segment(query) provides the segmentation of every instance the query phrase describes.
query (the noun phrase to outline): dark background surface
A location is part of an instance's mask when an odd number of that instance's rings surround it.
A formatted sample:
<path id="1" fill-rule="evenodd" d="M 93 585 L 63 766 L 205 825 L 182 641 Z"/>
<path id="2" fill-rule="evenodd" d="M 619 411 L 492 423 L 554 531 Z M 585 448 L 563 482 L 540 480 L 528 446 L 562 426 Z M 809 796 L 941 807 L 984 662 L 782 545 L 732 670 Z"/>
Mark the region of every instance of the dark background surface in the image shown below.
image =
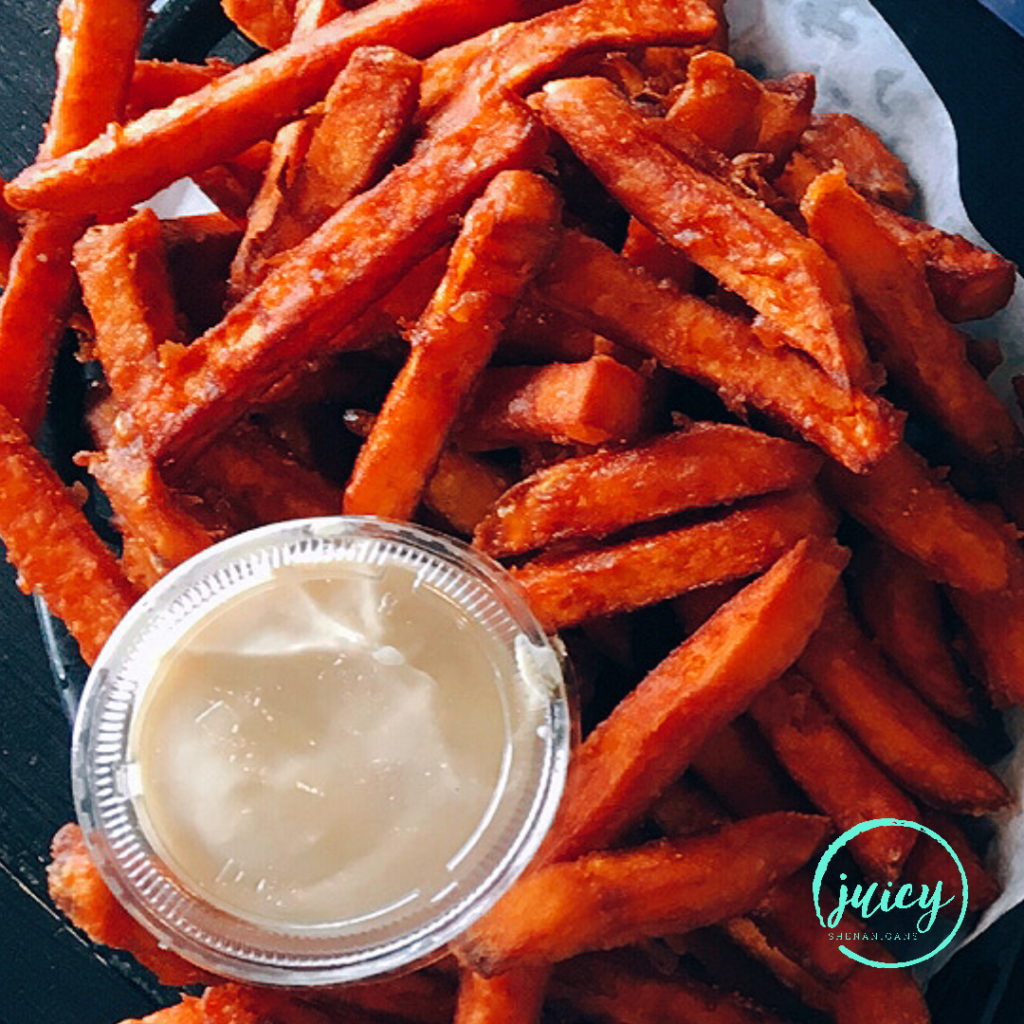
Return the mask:
<path id="1" fill-rule="evenodd" d="M 32 603 L 16 591 L 12 569 L 0 565 L 0 1024 L 101 1024 L 147 1013 L 170 999 L 125 957 L 94 947 L 68 927 L 47 901 L 45 879 L 48 843 L 55 830 L 73 815 L 68 782 L 68 725 L 51 676 Z M 1024 42 L 974 0 L 922 3 L 918 0 L 874 0 L 878 8 L 909 47 L 945 101 L 959 134 L 962 182 L 967 208 L 978 229 L 1005 255 L 1024 265 L 1024 205 L 1019 198 L 1024 167 Z M 49 108 L 52 87 L 56 0 L 0 0 L 0 173 L 9 178 L 31 159 Z M 1024 929 L 1024 912 L 1009 915 L 962 954 L 934 981 L 928 993 L 936 1024 L 1015 1024 L 1024 1020 L 1024 958 L 1019 957 Z M 227 28 L 213 0 L 172 0 L 172 20 L 165 16 L 148 37 L 158 56 L 198 59 L 214 47 L 225 56 L 239 57 L 245 48 L 235 37 L 219 43 Z"/>

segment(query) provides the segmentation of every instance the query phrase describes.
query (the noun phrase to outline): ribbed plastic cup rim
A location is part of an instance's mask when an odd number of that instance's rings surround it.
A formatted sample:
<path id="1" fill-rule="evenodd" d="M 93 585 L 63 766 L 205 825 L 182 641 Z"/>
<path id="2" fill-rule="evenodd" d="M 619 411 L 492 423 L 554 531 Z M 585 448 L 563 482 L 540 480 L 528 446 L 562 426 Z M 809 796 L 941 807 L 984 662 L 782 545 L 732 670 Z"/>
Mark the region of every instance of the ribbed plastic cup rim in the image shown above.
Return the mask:
<path id="1" fill-rule="evenodd" d="M 137 602 L 118 626 L 91 669 L 75 722 L 72 749 L 72 786 L 77 813 L 88 848 L 104 880 L 128 912 L 169 950 L 216 975 L 248 982 L 292 987 L 330 985 L 368 980 L 414 968 L 432 960 L 494 904 L 526 867 L 551 824 L 562 792 L 568 759 L 569 716 L 559 648 L 545 634 L 510 575 L 497 563 L 459 541 L 425 528 L 367 517 L 339 516 L 289 521 L 240 534 L 211 547 L 169 573 Z M 289 565 L 386 564 L 414 567 L 479 625 L 506 644 L 514 655 L 515 677 L 505 680 L 506 694 L 522 702 L 529 687 L 530 729 L 518 731 L 512 752 L 525 776 L 521 788 L 503 793 L 510 824 L 486 851 L 485 862 L 448 897 L 439 899 L 432 917 L 381 929 L 354 929 L 345 924 L 269 927 L 232 914 L 205 901 L 178 879 L 145 838 L 127 772 L 130 725 L 159 655 L 218 604 L 269 578 L 275 567 Z"/>

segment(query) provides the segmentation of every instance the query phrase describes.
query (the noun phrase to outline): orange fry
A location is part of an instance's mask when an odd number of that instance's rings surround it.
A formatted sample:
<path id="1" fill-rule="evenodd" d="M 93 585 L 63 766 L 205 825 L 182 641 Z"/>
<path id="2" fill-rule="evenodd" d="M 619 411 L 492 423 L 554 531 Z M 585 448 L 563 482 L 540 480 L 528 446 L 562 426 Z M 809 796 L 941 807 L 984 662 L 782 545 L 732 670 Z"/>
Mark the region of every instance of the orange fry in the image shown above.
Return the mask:
<path id="1" fill-rule="evenodd" d="M 459 995 L 454 1024 L 537 1024 L 544 1001 L 549 973 L 547 966 L 513 969 L 498 977 L 486 978 L 468 969 L 461 974 Z"/>
<path id="2" fill-rule="evenodd" d="M 919 563 L 930 577 L 971 593 L 999 590 L 1006 585 L 1010 555 L 1006 537 L 958 495 L 911 447 L 902 444 L 894 448 L 869 472 L 856 475 L 834 464 L 826 464 L 821 475 L 827 490 L 849 513 L 881 538 Z"/>
<path id="3" fill-rule="evenodd" d="M 887 545 L 876 543 L 861 549 L 857 556 L 854 583 L 855 604 L 869 631 L 887 656 L 923 698 L 937 710 L 956 721 L 970 722 L 977 720 L 977 711 L 950 652 L 937 588 L 913 561 Z"/>
<path id="4" fill-rule="evenodd" d="M 20 241 L 20 226 L 17 219 L 17 214 L 5 201 L 0 194 L 0 287 L 6 286 L 10 269 L 10 265 Z M 0 190 L 3 186 L 3 179 L 0 179 Z"/>
<path id="5" fill-rule="evenodd" d="M 293 30 L 300 5 L 294 0 L 222 0 L 222 6 L 225 13 L 245 35 L 264 48 L 273 49 L 286 45 L 293 37 Z M 324 19 L 324 23 L 354 5 L 334 0 L 327 0 L 328 13 Z"/>
<path id="6" fill-rule="evenodd" d="M 632 524 L 696 507 L 708 507 L 731 502 L 741 498 L 809 484 L 820 466 L 820 457 L 811 449 L 743 427 L 705 423 L 631 447 L 613 449 L 557 463 L 516 484 L 476 529 L 474 544 L 493 556 L 517 554 L 573 537 L 601 537 Z"/>
<path id="7" fill-rule="evenodd" d="M 542 556 L 512 571 L 541 623 L 552 632 L 589 619 L 666 600 L 686 590 L 763 571 L 788 548 L 805 536 L 832 534 L 836 521 L 834 515 L 808 490 L 782 496 L 755 499 L 718 518 L 610 545 Z"/>
<path id="8" fill-rule="evenodd" d="M 35 592 L 46 601 L 51 611 L 61 618 L 78 641 L 83 658 L 91 664 L 121 618 L 133 604 L 137 594 L 120 569 L 115 558 L 89 525 L 77 502 L 5 408 L 0 405 L 0 538 L 6 546 L 8 560 L 18 568 L 20 586 L 27 592 Z"/>
<path id="9" fill-rule="evenodd" d="M 1020 435 L 1006 408 L 966 358 L 964 337 L 939 314 L 921 263 L 907 254 L 869 202 L 848 185 L 841 168 L 821 174 L 809 187 L 800 205 L 811 234 L 840 264 L 856 296 L 871 316 L 869 339 L 877 356 L 894 379 L 906 389 L 915 404 L 942 427 L 970 456 L 986 462 L 1004 462 L 1022 447 Z"/>
<path id="10" fill-rule="evenodd" d="M 137 60 L 133 70 L 127 98 L 125 114 L 127 120 L 133 120 L 150 110 L 166 106 L 178 98 L 192 93 L 233 70 L 233 64 L 218 58 L 211 58 L 202 64 L 191 64 L 178 61 Z"/>
<path id="11" fill-rule="evenodd" d="M 510 171 L 497 175 L 469 211 L 451 253 L 447 272 L 427 309 L 409 334 L 411 354 L 397 377 L 360 453 L 344 495 L 345 514 L 374 514 L 395 519 L 410 519 L 470 388 L 491 357 L 502 330 L 523 289 L 550 256 L 558 238 L 561 198 L 546 181 L 526 171 Z M 480 416 L 486 432 L 487 416 Z"/>
<path id="12" fill-rule="evenodd" d="M 635 439 L 645 424 L 647 385 L 645 377 L 607 355 L 598 354 L 581 363 L 551 364 L 541 367 L 490 367 L 482 374 L 478 388 L 466 404 L 453 435 L 459 446 L 471 452 L 542 441 L 596 445 Z"/>
<path id="13" fill-rule="evenodd" d="M 75 265 L 82 288 L 84 302 L 93 322 L 95 355 L 100 362 L 116 402 L 123 407 L 131 406 L 148 391 L 160 374 L 158 347 L 166 341 L 184 342 L 184 336 L 176 319 L 160 222 L 152 211 L 145 208 L 123 222 L 91 227 L 75 246 Z"/>
<path id="14" fill-rule="evenodd" d="M 154 973 L 164 985 L 190 985 L 211 980 L 209 975 L 172 953 L 162 948 L 159 941 L 129 915 L 108 889 L 90 857 L 78 824 L 67 824 L 58 831 L 53 841 L 51 851 L 52 861 L 46 870 L 50 895 L 56 904 L 75 926 L 83 930 L 95 942 L 130 952 L 137 960 Z"/>
<path id="15" fill-rule="evenodd" d="M 11 204 L 23 208 L 57 209 L 76 214 L 120 209 L 144 199 L 179 178 L 226 160 L 242 149 L 268 137 L 325 95 L 331 83 L 354 51 L 364 45 L 390 45 L 416 58 L 493 26 L 534 13 L 538 0 L 489 0 L 485 5 L 473 0 L 379 0 L 369 6 L 336 19 L 305 38 L 266 55 L 162 109 L 151 111 L 117 132 L 60 159 L 42 161 L 23 171 L 9 187 Z"/>
<path id="16" fill-rule="evenodd" d="M 790 666 L 820 619 L 825 600 L 848 557 L 833 541 L 810 539 L 800 542 L 765 574 L 734 597 L 707 623 L 656 667 L 589 736 L 571 760 L 564 795 L 554 824 L 534 862 L 538 864 L 569 858 L 609 843 L 640 818 L 662 790 L 683 771 L 691 755 L 711 736 L 744 709 L 756 693 Z"/>
<path id="17" fill-rule="evenodd" d="M 120 1024 L 208 1024 L 208 1020 L 199 998 L 185 995 L 180 1002 L 150 1014 L 140 1019 L 127 1019 Z"/>
<path id="18" fill-rule="evenodd" d="M 537 102 L 543 116 L 626 209 L 671 244 L 676 245 L 762 314 L 770 324 L 783 331 L 794 346 L 802 348 L 842 386 L 867 382 L 872 376 L 845 281 L 822 249 L 758 202 L 738 195 L 733 189 L 691 165 L 659 139 L 657 133 L 605 79 L 590 78 L 548 83 Z"/>
<path id="19" fill-rule="evenodd" d="M 8 280 L 0 302 L 0 401 L 31 437 L 36 434 L 43 420 L 51 370 L 73 298 L 74 276 L 70 267 L 72 245 L 88 224 L 81 216 L 59 208 L 55 214 L 34 212 L 28 216 L 21 242 L 11 262 Z M 40 158 L 56 158 L 90 141 L 122 116 L 136 50 L 143 30 L 146 6 L 141 0 L 95 0 L 89 3 L 62 0 L 58 15 L 61 35 L 57 48 L 57 79 L 56 92 Z"/>
<path id="20" fill-rule="evenodd" d="M 524 93 L 555 73 L 569 58 L 594 51 L 661 43 L 685 45 L 706 41 L 718 27 L 715 13 L 704 0 L 581 0 L 573 4 L 541 15 L 502 35 L 493 37 L 491 47 L 481 52 L 459 80 L 457 90 L 429 128 L 432 133 L 443 131 L 462 119 L 482 101 L 489 102 L 502 92 Z"/>
<path id="21" fill-rule="evenodd" d="M 556 997 L 587 1017 L 620 1024 L 665 1024 L 670 1021 L 684 1021 L 688 1024 L 782 1024 L 776 1017 L 753 1005 L 741 996 L 714 988 L 678 972 L 668 977 L 637 969 L 621 958 L 613 956 L 588 955 L 560 966 L 556 972 L 552 990 Z"/>
<path id="22" fill-rule="evenodd" d="M 135 420 L 149 452 L 161 459 L 190 447 L 242 415 L 250 404 L 301 360 L 319 352 L 321 346 L 346 323 L 351 323 L 421 260 L 439 247 L 453 231 L 452 217 L 465 209 L 490 178 L 506 167 L 532 163 L 543 141 L 535 122 L 519 104 L 499 104 L 487 108 L 463 128 L 435 142 L 388 175 L 380 184 L 350 201 L 307 240 L 282 259 L 282 263 L 217 325 L 185 350 L 155 392 L 135 410 Z"/>
<path id="23" fill-rule="evenodd" d="M 905 788 L 935 808 L 976 815 L 1005 808 L 1010 796 L 1002 782 L 964 747 L 919 697 L 891 671 L 878 650 L 862 632 L 840 596 L 835 594 L 821 625 L 808 644 L 797 666 L 812 681 L 816 692 L 861 743 Z"/>
<path id="24" fill-rule="evenodd" d="M 393 155 L 415 110 L 420 76 L 419 63 L 388 47 L 363 47 L 356 51 L 327 93 L 322 112 L 282 129 L 275 140 L 274 153 L 262 186 L 250 210 L 245 234 L 232 267 L 232 293 L 239 298 L 264 278 L 273 265 L 267 262 L 305 239 L 354 195 L 368 187 Z"/>
<path id="25" fill-rule="evenodd" d="M 669 280 L 683 292 L 690 290 L 694 279 L 696 267 L 686 254 L 664 242 L 641 222 L 632 216 L 629 221 L 626 239 L 621 253 L 630 263 L 641 268 L 657 280 Z"/>
<path id="26" fill-rule="evenodd" d="M 994 527 L 1005 532 L 1010 553 L 1008 585 L 1003 589 L 977 594 L 971 594 L 949 587 L 947 592 L 957 613 L 966 625 L 982 663 L 985 683 L 994 701 L 1000 706 L 1024 706 L 1024 557 L 1015 541 L 1015 532 L 1007 527 L 1000 514 L 991 520 Z"/>
<path id="27" fill-rule="evenodd" d="M 132 568 L 137 571 L 144 565 L 147 571 L 143 577 L 133 578 L 132 582 L 143 588 L 151 586 L 168 571 L 212 544 L 215 539 L 189 512 L 178 496 L 165 485 L 153 463 L 135 445 L 128 447 L 113 447 L 104 452 L 80 456 L 114 507 L 117 527 L 126 538 L 133 538 L 149 555 L 148 562 L 133 561 Z"/>
<path id="28" fill-rule="evenodd" d="M 856 390 L 841 388 L 799 354 L 783 348 L 767 349 L 754 334 L 748 323 L 714 308 L 694 296 L 680 295 L 661 286 L 595 240 L 569 230 L 550 268 L 539 277 L 536 287 L 540 300 L 569 313 L 612 340 L 658 359 L 665 366 L 717 388 L 723 399 L 734 408 L 751 405 L 784 422 L 857 473 L 877 461 L 900 438 L 901 416 L 886 403 Z"/>
<path id="29" fill-rule="evenodd" d="M 915 805 L 885 774 L 875 761 L 865 753 L 815 697 L 808 682 L 795 673 L 790 673 L 757 696 L 750 711 L 778 758 L 818 809 L 830 817 L 841 832 L 863 821 L 879 818 L 917 820 Z M 896 881 L 918 834 L 906 828 L 877 828 L 853 838 L 849 845 L 853 856 L 869 876 Z"/>
<path id="30" fill-rule="evenodd" d="M 456 448 L 448 447 L 441 454 L 425 489 L 423 499 L 428 508 L 439 515 L 457 532 L 470 537 L 478 525 L 508 487 L 509 481 L 501 469 Z"/>
<path id="31" fill-rule="evenodd" d="M 478 971 L 490 976 L 512 967 L 561 961 L 587 950 L 615 948 L 641 939 L 699 928 L 752 908 L 775 882 L 797 870 L 812 856 L 832 828 L 829 819 L 792 813 L 778 813 L 751 818 L 704 836 L 665 840 L 618 852 L 591 853 L 576 860 L 547 865 L 523 879 L 479 922 L 471 927 L 460 952 Z"/>

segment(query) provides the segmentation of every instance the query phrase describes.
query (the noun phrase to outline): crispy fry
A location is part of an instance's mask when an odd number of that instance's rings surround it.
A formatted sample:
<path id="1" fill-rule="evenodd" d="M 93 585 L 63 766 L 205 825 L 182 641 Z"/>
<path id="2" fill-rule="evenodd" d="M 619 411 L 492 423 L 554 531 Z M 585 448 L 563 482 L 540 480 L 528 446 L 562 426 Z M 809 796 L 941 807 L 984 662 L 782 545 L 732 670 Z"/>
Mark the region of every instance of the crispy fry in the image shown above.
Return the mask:
<path id="1" fill-rule="evenodd" d="M 810 484 L 820 465 L 820 459 L 811 449 L 738 426 L 699 423 L 681 432 L 665 435 L 631 448 L 614 449 L 560 462 L 525 479 L 509 491 L 476 530 L 474 544 L 493 556 L 521 553 L 573 537 L 602 537 L 629 525 L 692 508 L 714 506 L 758 494 Z"/>
<path id="2" fill-rule="evenodd" d="M 880 653 L 859 628 L 840 595 L 836 594 L 798 663 L 799 670 L 810 678 L 818 695 L 874 757 L 909 791 L 937 809 L 978 815 L 1005 807 L 1010 797 L 1002 781 L 972 756 L 921 699 L 890 670 Z"/>
<path id="3" fill-rule="evenodd" d="M 225 13 L 245 35 L 262 47 L 272 49 L 285 45 L 290 41 L 295 18 L 296 0 L 222 0 L 222 6 Z M 340 5 L 335 13 L 340 13 L 342 8 Z"/>
<path id="4" fill-rule="evenodd" d="M 858 551 L 854 581 L 855 603 L 862 619 L 886 655 L 927 702 L 950 719 L 966 722 L 977 721 L 977 710 L 953 660 L 946 638 L 938 589 L 913 561 L 887 545 L 877 542 Z"/>
<path id="5" fill-rule="evenodd" d="M 703 628 L 682 644 L 645 678 L 590 735 L 572 759 L 558 816 L 535 861 L 539 864 L 570 857 L 611 842 L 628 826 L 639 819 L 661 791 L 682 772 L 693 753 L 710 736 L 744 709 L 757 691 L 788 668 L 819 621 L 824 602 L 846 560 L 846 552 L 831 541 L 812 539 L 799 543 L 762 576 L 725 605 Z"/>
<path id="6" fill-rule="evenodd" d="M 1006 538 L 963 499 L 906 444 L 895 447 L 869 472 L 856 475 L 834 464 L 826 464 L 821 475 L 827 490 L 850 514 L 898 550 L 916 560 L 932 578 L 972 593 L 997 590 L 1006 585 L 1010 553 Z"/>
<path id="7" fill-rule="evenodd" d="M 713 988 L 683 974 L 666 977 L 638 970 L 620 957 L 588 955 L 561 965 L 556 973 L 552 988 L 555 996 L 566 1002 L 577 1012 L 616 1024 L 664 1024 L 668 1021 L 685 1021 L 689 1024 L 782 1024 L 779 1020 L 740 996 Z"/>
<path id="8" fill-rule="evenodd" d="M 211 979 L 209 975 L 160 946 L 159 941 L 133 919 L 116 900 L 104 883 L 87 850 L 79 826 L 69 824 L 62 827 L 54 838 L 51 851 L 52 861 L 47 870 L 50 895 L 65 915 L 96 942 L 129 952 L 166 985 L 183 985 L 202 983 Z"/>
<path id="9" fill-rule="evenodd" d="M 914 191 L 906 165 L 886 147 L 877 134 L 852 115 L 841 113 L 826 113 L 816 117 L 800 139 L 799 150 L 820 172 L 829 170 L 837 160 L 843 165 L 851 186 L 867 197 L 901 212 L 907 209 L 913 199 Z"/>
<path id="10" fill-rule="evenodd" d="M 651 805 L 650 817 L 669 836 L 683 836 L 708 831 L 731 820 L 731 816 L 719 802 L 687 775 L 671 784 Z"/>
<path id="11" fill-rule="evenodd" d="M 790 673 L 761 693 L 751 706 L 751 713 L 778 758 L 818 809 L 831 818 L 840 832 L 864 821 L 882 817 L 916 821 L 914 804 L 855 742 L 814 695 L 808 682 L 796 673 Z M 903 828 L 877 828 L 853 838 L 849 845 L 853 857 L 871 877 L 895 881 L 915 842 L 916 832 Z"/>
<path id="12" fill-rule="evenodd" d="M 271 151 L 270 143 L 260 141 L 230 160 L 194 172 L 192 176 L 197 185 L 224 215 L 232 219 L 240 228 L 244 228 L 248 211 L 257 194 L 268 168 Z"/>
<path id="13" fill-rule="evenodd" d="M 209 58 L 204 64 L 190 64 L 179 61 L 137 60 L 133 70 L 126 103 L 125 116 L 127 120 L 133 120 L 150 110 L 166 106 L 178 98 L 192 93 L 233 70 L 233 64 L 219 58 Z"/>
<path id="14" fill-rule="evenodd" d="M 302 1001 L 295 995 L 279 990 L 230 984 L 220 984 L 206 989 L 201 1000 L 205 1024 L 374 1024 L 376 1018 L 345 1007 L 337 1007 L 329 1014 Z"/>
<path id="15" fill-rule="evenodd" d="M 636 218 L 630 217 L 627 235 L 621 254 L 633 264 L 641 268 L 657 280 L 669 280 L 683 292 L 692 288 L 696 267 L 686 254 L 668 245 Z"/>
<path id="16" fill-rule="evenodd" d="M 802 809 L 799 795 L 749 720 L 741 716 L 710 737 L 693 756 L 691 769 L 726 807 L 738 818 L 769 812 Z"/>
<path id="17" fill-rule="evenodd" d="M 160 374 L 158 347 L 166 341 L 183 343 L 185 339 L 174 310 L 163 239 L 158 219 L 149 209 L 143 209 L 125 221 L 111 225 L 98 225 L 90 228 L 74 247 L 74 263 L 82 288 L 83 298 L 94 325 L 94 349 L 117 403 L 123 407 L 131 406 L 151 388 Z"/>
<path id="18" fill-rule="evenodd" d="M 765 82 L 759 112 L 760 125 L 755 151 L 768 154 L 774 158 L 768 170 L 780 167 L 792 152 L 810 123 L 812 111 L 816 97 L 816 85 L 814 76 L 806 73 L 795 73 L 777 81 L 769 80 Z"/>
<path id="19" fill-rule="evenodd" d="M 53 612 L 61 618 L 78 641 L 83 658 L 92 663 L 111 632 L 138 596 L 113 557 L 88 523 L 79 506 L 6 409 L 0 405 L 0 538 L 6 546 L 8 560 L 17 567 L 22 589 L 40 594 Z"/>
<path id="20" fill-rule="evenodd" d="M 645 377 L 608 356 L 598 353 L 585 362 L 529 367 L 491 367 L 481 377 L 480 384 L 466 405 L 453 434 L 457 443 L 468 451 L 481 451 L 540 441 L 594 445 L 631 440 L 640 434 L 645 422 L 647 390 Z"/>
<path id="21" fill-rule="evenodd" d="M 778 216 L 686 162 L 670 149 L 606 80 L 591 78 L 548 83 L 537 103 L 543 116 L 629 212 L 689 256 L 743 298 L 820 364 L 841 387 L 869 381 L 872 376 L 847 287 L 836 267 L 817 244 L 805 238 Z"/>
<path id="22" fill-rule="evenodd" d="M 804 535 L 830 535 L 836 525 L 834 516 L 812 492 L 803 491 L 783 496 L 756 499 L 727 514 L 708 521 L 611 545 L 543 556 L 512 571 L 542 624 L 551 631 L 595 617 L 655 603 L 690 589 L 732 578 L 741 578 L 763 570 Z"/>
<path id="23" fill-rule="evenodd" d="M 0 195 L 0 287 L 6 286 L 10 269 L 10 265 L 20 241 L 20 226 L 15 212 Z M 0 190 L 3 186 L 3 179 L 0 179 Z"/>
<path id="24" fill-rule="evenodd" d="M 894 379 L 906 388 L 915 404 L 947 431 L 968 454 L 986 463 L 1004 462 L 1021 448 L 1021 436 L 1004 406 L 966 359 L 963 336 L 940 315 L 928 286 L 922 264 L 909 257 L 868 202 L 847 184 L 843 171 L 838 168 L 820 175 L 806 192 L 800 206 L 811 233 L 838 262 L 857 297 L 872 316 L 870 339 L 875 353 Z"/>
<path id="25" fill-rule="evenodd" d="M 460 988 L 454 1024 L 534 1024 L 539 1019 L 545 995 L 549 972 L 546 966 L 514 969 L 494 978 L 486 978 L 466 968 L 461 975 Z"/>
<path id="26" fill-rule="evenodd" d="M 557 243 L 562 200 L 548 182 L 526 171 L 510 171 L 497 175 L 469 211 L 450 257 L 447 272 L 430 304 L 409 335 L 412 353 L 395 381 L 357 460 L 345 493 L 344 510 L 347 514 L 374 514 L 397 519 L 411 518 L 470 388 L 491 357 L 505 323 L 525 286 L 548 259 Z M 587 426 L 585 406 L 579 421 Z M 486 431 L 489 419 L 480 417 Z"/>
<path id="27" fill-rule="evenodd" d="M 423 499 L 426 506 L 442 517 L 456 532 L 470 536 L 508 487 L 509 479 L 498 467 L 450 446 L 442 452 L 425 489 Z"/>
<path id="28" fill-rule="evenodd" d="M 270 167 L 249 213 L 246 232 L 232 267 L 232 293 L 239 298 L 260 282 L 273 266 L 267 261 L 304 240 L 354 195 L 368 187 L 392 157 L 416 107 L 420 74 L 419 63 L 388 47 L 363 47 L 356 51 L 327 93 L 322 112 L 282 129 L 275 140 Z"/>
<path id="29" fill-rule="evenodd" d="M 62 210 L 69 214 L 117 210 L 145 198 L 179 178 L 218 163 L 276 131 L 325 95 L 332 81 L 353 52 L 362 45 L 391 45 L 415 58 L 488 28 L 535 12 L 539 0 L 491 0 L 485 5 L 472 0 L 380 0 L 372 5 L 335 20 L 300 41 L 292 43 L 234 71 L 164 109 L 149 112 L 114 135 L 108 135 L 67 157 L 35 164 L 9 185 L 12 206 Z"/>
<path id="30" fill-rule="evenodd" d="M 498 350 L 502 362 L 513 364 L 518 363 L 584 362 L 595 354 L 602 339 L 595 332 L 567 314 L 540 304 L 528 292 L 517 307 L 506 329 Z"/>
<path id="31" fill-rule="evenodd" d="M 536 289 L 542 301 L 570 313 L 612 340 L 651 355 L 674 370 L 716 387 L 727 403 L 738 408 L 748 403 L 791 426 L 857 473 L 878 460 L 899 438 L 902 416 L 881 400 L 841 388 L 796 353 L 781 348 L 769 350 L 760 343 L 747 323 L 712 307 L 693 296 L 682 296 L 661 287 L 595 240 L 569 230 L 550 269 L 539 277 Z"/>
<path id="32" fill-rule="evenodd" d="M 176 1004 L 154 1012 L 141 1019 L 127 1019 L 121 1024 L 207 1024 L 207 1019 L 202 1007 L 201 1000 L 196 997 L 186 995 Z"/>
<path id="33" fill-rule="evenodd" d="M 149 571 L 144 578 L 136 578 L 131 581 L 144 589 L 152 585 L 168 571 L 212 544 L 216 538 L 191 515 L 178 496 L 166 486 L 153 464 L 136 445 L 110 448 L 103 453 L 90 453 L 80 457 L 109 499 L 114 509 L 118 527 L 125 536 L 132 537 L 150 553 Z"/>
<path id="34" fill-rule="evenodd" d="M 74 278 L 70 265 L 72 245 L 88 224 L 81 216 L 61 210 L 53 214 L 33 212 L 27 219 L 24 233 L 11 263 L 9 277 L 0 302 L 0 401 L 32 437 L 42 424 L 53 361 L 72 305 Z M 61 35 L 57 48 L 57 86 L 40 158 L 55 158 L 85 144 L 122 116 L 128 85 L 144 23 L 145 5 L 141 0 L 95 0 L 89 4 L 63 0 L 58 13 Z"/>
<path id="35" fill-rule="evenodd" d="M 1013 540 L 1015 533 L 998 512 L 990 521 L 994 528 L 1005 533 L 1010 554 L 1008 584 L 1004 589 L 977 594 L 971 594 L 949 587 L 947 593 L 972 638 L 983 668 L 983 679 L 994 701 L 1000 706 L 1018 706 L 1024 704 L 1024 556 Z"/>
<path id="36" fill-rule="evenodd" d="M 149 452 L 160 458 L 179 453 L 240 416 L 251 400 L 262 394 L 300 360 L 316 352 L 323 339 L 360 315 L 417 263 L 439 247 L 452 231 L 451 216 L 462 211 L 495 173 L 510 166 L 533 162 L 542 137 L 535 123 L 520 106 L 509 103 L 489 107 L 464 128 L 432 144 L 369 191 L 355 198 L 296 249 L 216 327 L 191 345 L 166 375 L 161 387 L 136 409 L 135 420 Z"/>
<path id="37" fill-rule="evenodd" d="M 827 836 L 831 823 L 825 818 L 781 812 L 752 818 L 703 836 L 661 841 L 620 852 L 595 853 L 542 868 L 521 880 L 480 922 L 470 928 L 461 952 L 476 969 L 488 975 L 519 966 L 559 961 L 588 950 L 613 948 L 650 936 L 658 936 L 705 926 L 753 907 L 773 883 L 804 865 Z"/>
<path id="38" fill-rule="evenodd" d="M 523 94 L 554 73 L 568 58 L 594 51 L 651 44 L 686 45 L 706 41 L 716 29 L 717 19 L 711 8 L 702 0 L 582 0 L 576 3 L 539 16 L 493 41 L 493 45 L 479 55 L 460 80 L 458 89 L 430 126 L 430 132 L 444 131 L 460 121 L 480 103 L 508 91 Z"/>

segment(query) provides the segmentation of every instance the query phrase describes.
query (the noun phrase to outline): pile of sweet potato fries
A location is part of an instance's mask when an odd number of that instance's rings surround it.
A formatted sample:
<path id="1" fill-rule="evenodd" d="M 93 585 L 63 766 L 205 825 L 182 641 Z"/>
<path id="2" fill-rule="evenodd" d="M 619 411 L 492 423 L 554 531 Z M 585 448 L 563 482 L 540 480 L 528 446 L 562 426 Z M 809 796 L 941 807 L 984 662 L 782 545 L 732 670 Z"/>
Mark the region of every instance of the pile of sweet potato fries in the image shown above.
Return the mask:
<path id="1" fill-rule="evenodd" d="M 986 707 L 1024 704 L 1024 455 L 1016 423 L 985 382 L 995 352 L 954 325 L 994 314 L 1010 297 L 1015 269 L 1002 258 L 905 215 L 913 194 L 904 165 L 856 118 L 815 113 L 811 75 L 760 82 L 732 63 L 722 3 L 711 0 L 223 0 L 230 17 L 269 53 L 240 67 L 138 61 L 143 0 L 62 0 L 56 100 L 38 160 L 7 185 L 0 215 L 0 534 L 23 583 L 65 621 L 90 662 L 133 601 L 166 572 L 217 539 L 264 522 L 344 511 L 438 524 L 508 563 L 544 627 L 563 633 L 576 659 L 587 734 L 574 753 L 559 816 L 529 871 L 443 962 L 383 983 L 296 995 L 213 979 L 161 947 L 113 900 L 74 825 L 57 835 L 49 880 L 55 901 L 94 940 L 130 951 L 168 984 L 204 983 L 207 991 L 146 1019 L 157 1024 L 324 1024 L 328 1021 L 529 1024 L 546 1012 L 623 1024 L 753 1024 L 801 1004 L 842 1023 L 919 1024 L 929 1015 L 910 973 L 863 966 L 842 955 L 814 916 L 809 865 L 828 838 L 868 818 L 910 819 L 931 825 L 959 852 L 975 910 L 999 893 L 955 816 L 988 815 L 1007 806 L 1009 792 L 960 737 Z M 32 443 L 43 418 L 55 354 L 70 323 L 82 358 L 103 369 L 87 411 L 96 449 L 78 456 L 109 500 L 123 544 L 110 552 Z M 953 864 L 913 831 L 894 827 L 861 834 L 849 849 L 866 880 L 960 883 Z M 184 175 L 200 183 L 221 212 L 162 222 L 137 204 Z M 908 414 L 935 462 L 902 440 Z M 873 959 L 894 957 L 868 939 L 847 943 Z"/>

